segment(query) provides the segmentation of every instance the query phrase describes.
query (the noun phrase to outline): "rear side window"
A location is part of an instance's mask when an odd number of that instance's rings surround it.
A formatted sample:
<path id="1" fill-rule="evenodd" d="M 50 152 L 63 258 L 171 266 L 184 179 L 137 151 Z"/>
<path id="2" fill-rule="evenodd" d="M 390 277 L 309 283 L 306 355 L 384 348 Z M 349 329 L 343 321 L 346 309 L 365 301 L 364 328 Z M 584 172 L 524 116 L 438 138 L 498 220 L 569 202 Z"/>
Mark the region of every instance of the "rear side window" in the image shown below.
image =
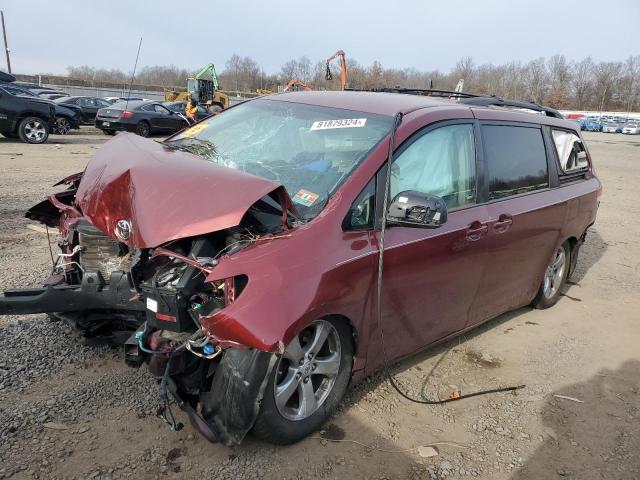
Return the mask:
<path id="1" fill-rule="evenodd" d="M 547 160 L 542 132 L 539 128 L 497 125 L 483 125 L 482 130 L 487 160 L 487 174 L 489 182 L 489 200 L 493 200 L 546 188 L 549 184 Z"/>
<path id="2" fill-rule="evenodd" d="M 570 174 L 587 170 L 589 165 L 586 150 L 580 138 L 574 133 L 568 131 L 552 129 L 552 135 L 558 158 L 560 170 L 560 174 Z"/>

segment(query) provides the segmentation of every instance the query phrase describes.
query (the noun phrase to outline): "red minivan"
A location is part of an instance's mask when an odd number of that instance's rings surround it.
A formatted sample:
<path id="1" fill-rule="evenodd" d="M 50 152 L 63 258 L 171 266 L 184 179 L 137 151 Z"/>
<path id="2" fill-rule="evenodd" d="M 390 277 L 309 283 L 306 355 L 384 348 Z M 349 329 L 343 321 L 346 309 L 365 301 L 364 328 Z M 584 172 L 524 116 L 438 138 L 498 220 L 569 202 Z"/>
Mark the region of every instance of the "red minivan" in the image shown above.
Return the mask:
<path id="1" fill-rule="evenodd" d="M 145 362 L 160 381 L 167 408 L 166 419 L 175 426 L 170 396 L 187 412 L 193 425 L 210 440 L 237 445 L 249 431 L 273 443 L 293 443 L 317 429 L 339 402 L 349 385 L 391 363 L 511 310 L 529 304 L 542 309 L 554 304 L 576 263 L 578 251 L 596 217 L 600 186 L 579 129 L 554 111 L 535 105 L 456 93 L 451 97 L 349 91 L 345 92 L 293 92 L 250 100 L 201 122 L 160 143 L 123 132 L 102 146 L 83 172 L 62 181 L 69 187 L 29 210 L 27 216 L 60 229 L 62 252 L 44 289 L 8 290 L 0 300 L 0 314 L 49 313 L 65 320 L 89 336 L 123 339 L 127 363 L 136 367 Z"/>

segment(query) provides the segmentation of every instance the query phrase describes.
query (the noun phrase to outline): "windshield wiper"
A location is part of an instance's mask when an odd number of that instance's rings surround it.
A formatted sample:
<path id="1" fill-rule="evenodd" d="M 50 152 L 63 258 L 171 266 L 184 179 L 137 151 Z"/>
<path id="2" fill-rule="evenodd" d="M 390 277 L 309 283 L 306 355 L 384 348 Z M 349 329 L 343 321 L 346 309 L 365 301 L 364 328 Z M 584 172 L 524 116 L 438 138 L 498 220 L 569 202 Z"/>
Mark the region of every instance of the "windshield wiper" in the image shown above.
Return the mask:
<path id="1" fill-rule="evenodd" d="M 202 157 L 208 160 L 212 160 L 219 155 L 216 145 L 212 142 L 206 140 L 194 138 L 189 138 L 187 139 L 181 139 L 169 142 L 163 142 L 163 144 L 171 148 L 194 154 Z M 187 140 L 194 143 L 186 143 Z"/>

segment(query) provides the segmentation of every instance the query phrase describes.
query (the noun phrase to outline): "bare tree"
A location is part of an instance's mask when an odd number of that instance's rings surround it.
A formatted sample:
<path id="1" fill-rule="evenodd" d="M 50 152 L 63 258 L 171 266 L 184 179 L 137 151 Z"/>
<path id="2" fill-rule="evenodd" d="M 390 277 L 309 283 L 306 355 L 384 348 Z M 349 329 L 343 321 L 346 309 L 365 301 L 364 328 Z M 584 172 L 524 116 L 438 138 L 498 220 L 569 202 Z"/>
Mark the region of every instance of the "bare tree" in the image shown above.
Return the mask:
<path id="1" fill-rule="evenodd" d="M 553 55 L 547 63 L 549 79 L 549 90 L 545 97 L 545 103 L 554 108 L 564 108 L 570 104 L 569 92 L 571 76 L 571 67 L 563 55 Z"/>
<path id="2" fill-rule="evenodd" d="M 548 87 L 549 78 L 544 58 L 539 58 L 539 59 L 531 61 L 527 64 L 524 70 L 524 73 L 526 92 L 529 98 L 527 99 L 536 102 L 542 102 Z"/>
<path id="3" fill-rule="evenodd" d="M 587 94 L 593 85 L 593 75 L 595 68 L 595 66 L 590 56 L 574 64 L 572 70 L 572 78 L 571 82 L 575 99 L 574 104 L 575 108 L 580 110 L 585 108 Z"/>
<path id="4" fill-rule="evenodd" d="M 622 70 L 622 64 L 618 62 L 600 62 L 596 67 L 594 73 L 594 85 L 599 99 L 598 108 L 601 113 L 604 109 L 606 103 L 612 98 L 614 88 L 619 79 L 620 74 Z"/>

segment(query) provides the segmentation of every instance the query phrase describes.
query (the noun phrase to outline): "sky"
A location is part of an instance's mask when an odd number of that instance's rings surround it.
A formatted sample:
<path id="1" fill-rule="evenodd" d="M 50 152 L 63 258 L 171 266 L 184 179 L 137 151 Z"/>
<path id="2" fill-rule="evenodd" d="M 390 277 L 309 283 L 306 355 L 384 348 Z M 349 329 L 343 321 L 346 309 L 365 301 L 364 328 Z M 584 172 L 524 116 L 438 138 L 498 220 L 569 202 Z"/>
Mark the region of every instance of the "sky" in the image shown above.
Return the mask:
<path id="1" fill-rule="evenodd" d="M 405 0 L 386 0 L 258 1 L 220 2 L 201 0 L 182 2 L 174 0 L 67 0 L 55 3 L 50 0 L 0 0 L 0 7 L 4 12 L 13 73 L 44 73 L 65 74 L 67 66 L 87 65 L 99 68 L 114 68 L 129 72 L 133 69 L 139 38 L 143 38 L 138 68 L 154 65 L 174 65 L 194 70 L 213 61 L 220 72 L 233 53 L 254 58 L 267 73 L 277 73 L 287 60 L 306 55 L 315 63 L 342 49 L 348 56 L 367 66 L 377 59 L 386 68 L 414 67 L 419 70 L 450 70 L 461 57 L 472 56 L 476 64 L 531 60 L 563 53 L 568 59 L 580 59 L 590 55 L 596 60 L 617 61 L 640 53 L 640 0 Z M 5 59 L 0 57 L 0 69 L 6 70 Z"/>

